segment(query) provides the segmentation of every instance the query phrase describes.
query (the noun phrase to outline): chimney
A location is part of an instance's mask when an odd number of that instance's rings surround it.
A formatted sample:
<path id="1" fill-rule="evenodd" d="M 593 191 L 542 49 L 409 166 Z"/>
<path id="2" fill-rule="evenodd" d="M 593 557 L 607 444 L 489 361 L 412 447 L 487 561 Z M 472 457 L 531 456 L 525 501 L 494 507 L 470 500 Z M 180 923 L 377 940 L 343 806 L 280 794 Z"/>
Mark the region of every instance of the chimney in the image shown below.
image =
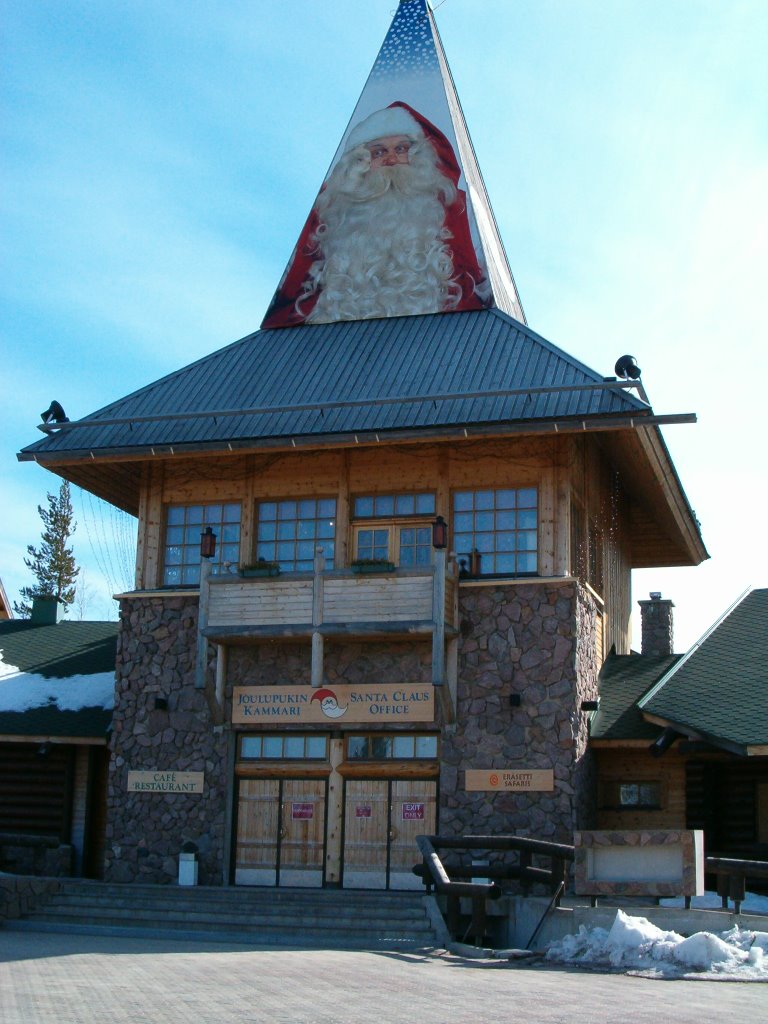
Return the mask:
<path id="1" fill-rule="evenodd" d="M 34 625 L 50 625 L 57 624 L 58 619 L 59 599 L 54 596 L 33 596 L 32 609 L 30 620 Z"/>
<path id="2" fill-rule="evenodd" d="M 641 639 L 641 654 L 657 656 L 669 655 L 673 654 L 673 602 L 668 599 L 662 599 L 661 592 L 650 592 L 650 600 L 640 600 L 642 634 Z"/>

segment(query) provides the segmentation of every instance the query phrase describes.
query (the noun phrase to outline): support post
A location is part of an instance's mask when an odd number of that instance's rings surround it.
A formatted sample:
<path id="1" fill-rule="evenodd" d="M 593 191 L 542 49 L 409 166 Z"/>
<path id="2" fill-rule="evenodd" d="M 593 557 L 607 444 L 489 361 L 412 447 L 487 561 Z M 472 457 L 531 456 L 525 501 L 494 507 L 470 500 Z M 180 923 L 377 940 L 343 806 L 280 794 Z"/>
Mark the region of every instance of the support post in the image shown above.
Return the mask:
<path id="1" fill-rule="evenodd" d="M 446 549 L 436 549 L 434 554 L 433 603 L 432 611 L 433 625 L 432 664 L 432 682 L 434 686 L 442 686 L 445 682 L 445 604 L 446 582 Z"/>
<path id="2" fill-rule="evenodd" d="M 207 669 L 208 643 L 207 639 L 203 634 L 203 629 L 207 626 L 208 620 L 209 598 L 210 587 L 209 580 L 212 570 L 212 565 L 208 558 L 201 559 L 198 617 L 197 654 L 196 664 L 195 689 L 205 689 Z"/>
<path id="3" fill-rule="evenodd" d="M 312 618 L 313 631 L 311 645 L 311 686 L 316 687 L 321 687 L 323 683 L 324 663 L 324 638 L 317 628 L 322 624 L 323 618 L 324 584 L 323 574 L 325 566 L 325 560 L 322 546 L 317 546 L 314 563 Z"/>

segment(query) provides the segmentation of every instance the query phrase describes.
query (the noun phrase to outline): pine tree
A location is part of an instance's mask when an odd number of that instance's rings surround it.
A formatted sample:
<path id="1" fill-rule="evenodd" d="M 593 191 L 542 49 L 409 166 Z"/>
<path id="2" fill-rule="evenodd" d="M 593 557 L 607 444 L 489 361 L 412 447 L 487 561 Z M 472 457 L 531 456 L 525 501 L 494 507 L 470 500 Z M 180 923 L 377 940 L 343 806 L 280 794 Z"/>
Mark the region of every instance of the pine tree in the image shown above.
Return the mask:
<path id="1" fill-rule="evenodd" d="M 23 587 L 19 591 L 22 601 L 14 603 L 15 613 L 22 617 L 30 617 L 32 608 L 32 599 L 39 596 L 56 597 L 67 607 L 73 603 L 76 591 L 75 582 L 80 570 L 76 563 L 72 548 L 67 546 L 67 542 L 76 529 L 71 500 L 69 483 L 65 481 L 61 484 L 58 495 L 47 493 L 48 509 L 38 506 L 38 512 L 44 525 L 41 537 L 42 542 L 39 549 L 32 545 L 27 546 L 28 558 L 23 559 L 25 564 L 37 578 L 36 585 Z"/>

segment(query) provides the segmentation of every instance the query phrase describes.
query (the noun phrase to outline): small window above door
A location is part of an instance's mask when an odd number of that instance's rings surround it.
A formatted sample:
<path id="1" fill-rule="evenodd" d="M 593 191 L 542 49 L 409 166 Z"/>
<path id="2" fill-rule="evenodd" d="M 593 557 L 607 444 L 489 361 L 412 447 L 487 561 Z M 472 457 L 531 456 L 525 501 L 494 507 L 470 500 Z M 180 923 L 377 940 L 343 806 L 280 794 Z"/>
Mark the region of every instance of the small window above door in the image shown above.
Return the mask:
<path id="1" fill-rule="evenodd" d="M 414 493 L 367 496 L 356 497 L 353 507 L 353 559 L 389 561 L 402 568 L 416 568 L 430 565 L 432 561 L 432 544 L 431 521 L 435 513 L 435 495 L 431 493 Z"/>

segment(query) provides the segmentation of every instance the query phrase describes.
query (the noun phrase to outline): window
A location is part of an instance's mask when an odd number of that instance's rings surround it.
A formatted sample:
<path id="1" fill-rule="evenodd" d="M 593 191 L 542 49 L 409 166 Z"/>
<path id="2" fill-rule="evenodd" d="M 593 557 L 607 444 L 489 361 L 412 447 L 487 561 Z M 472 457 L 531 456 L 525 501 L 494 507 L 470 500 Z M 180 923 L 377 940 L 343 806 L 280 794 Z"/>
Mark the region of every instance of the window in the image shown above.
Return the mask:
<path id="1" fill-rule="evenodd" d="M 333 568 L 336 508 L 335 499 L 311 499 L 262 502 L 258 508 L 258 520 L 256 553 L 257 559 L 279 562 L 282 572 L 313 570 L 316 547 L 322 545 L 326 567 Z"/>
<path id="2" fill-rule="evenodd" d="M 327 760 L 327 737 L 323 735 L 260 734 L 242 736 L 240 742 L 240 758 L 250 760 Z"/>
<path id="3" fill-rule="evenodd" d="M 432 561 L 432 542 L 431 521 L 435 513 L 435 496 L 431 493 L 406 493 L 402 494 L 356 497 L 352 511 L 357 521 L 354 526 L 354 559 L 379 559 L 388 561 L 405 568 L 413 568 L 430 565 Z M 420 517 L 429 517 L 429 523 L 419 522 Z"/>
<path id="4" fill-rule="evenodd" d="M 607 808 L 614 808 L 618 810 L 645 809 L 649 810 L 661 808 L 661 782 L 655 780 L 649 781 L 631 780 L 629 781 L 607 781 L 603 784 L 602 805 Z"/>
<path id="5" fill-rule="evenodd" d="M 225 562 L 239 563 L 239 553 L 241 508 L 239 503 L 212 505 L 171 506 L 167 509 L 164 560 L 163 586 L 198 585 L 200 578 L 200 534 L 210 525 L 217 537 L 216 555 L 212 560 L 214 573 L 221 573 Z"/>
<path id="6" fill-rule="evenodd" d="M 530 575 L 537 573 L 537 488 L 461 491 L 454 493 L 453 549 L 468 571 L 473 564 L 472 551 L 479 552 L 479 563 L 474 574 L 491 575 L 495 574 Z"/>
<path id="7" fill-rule="evenodd" d="M 409 734 L 367 735 L 350 735 L 347 739 L 347 759 L 373 761 L 393 759 L 433 759 L 437 757 L 437 736 L 433 734 Z"/>

